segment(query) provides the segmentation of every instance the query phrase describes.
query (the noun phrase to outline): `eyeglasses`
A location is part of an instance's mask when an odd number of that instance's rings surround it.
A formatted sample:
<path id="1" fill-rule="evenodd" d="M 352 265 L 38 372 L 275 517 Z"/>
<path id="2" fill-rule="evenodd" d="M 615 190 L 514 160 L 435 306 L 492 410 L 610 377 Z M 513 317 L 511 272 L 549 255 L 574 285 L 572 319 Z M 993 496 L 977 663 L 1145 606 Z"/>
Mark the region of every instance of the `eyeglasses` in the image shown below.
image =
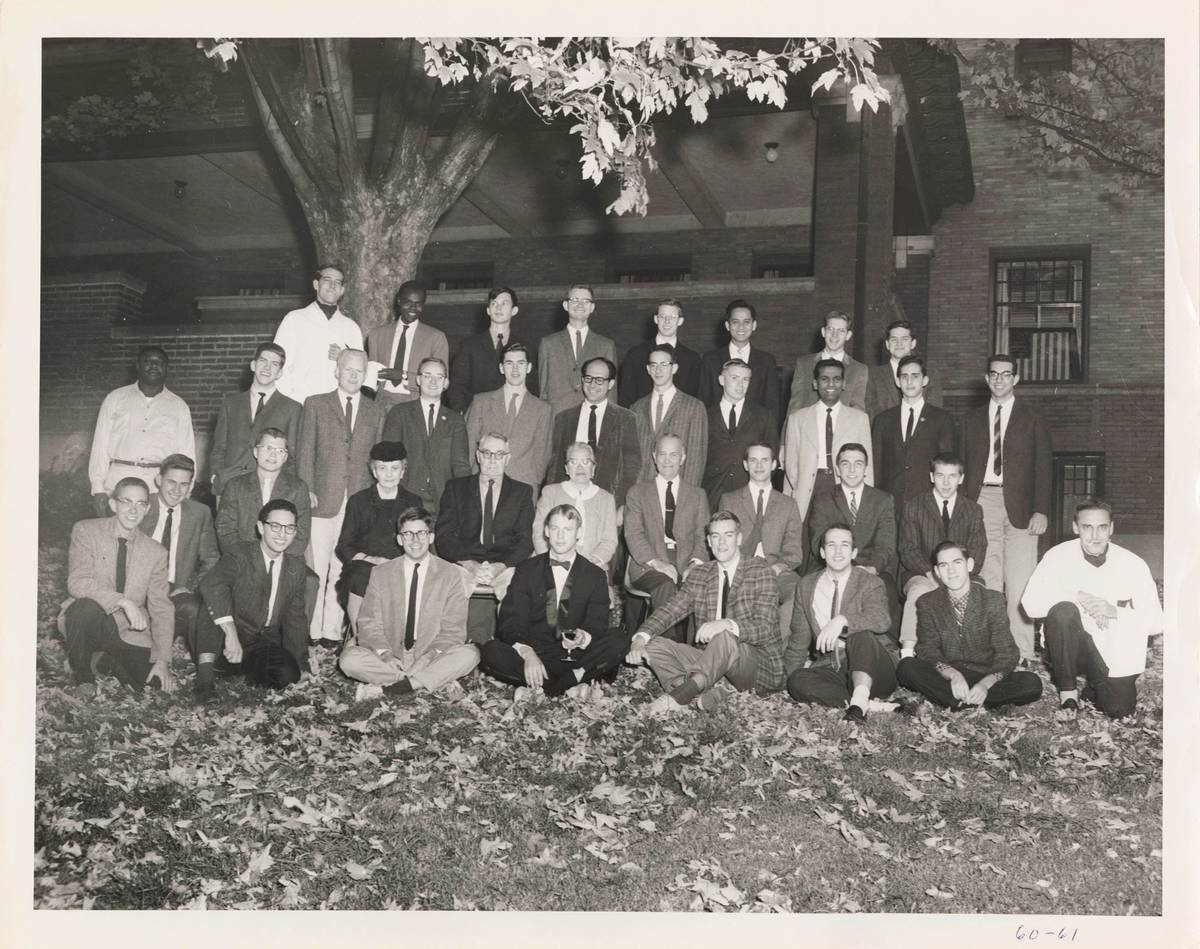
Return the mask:
<path id="1" fill-rule="evenodd" d="M 121 498 L 114 498 L 114 500 L 119 506 L 141 510 L 149 509 L 149 500 Z"/>
<path id="2" fill-rule="evenodd" d="M 290 536 L 295 534 L 297 530 L 296 524 L 284 524 L 276 522 L 264 522 L 265 527 L 275 533 Z"/>
<path id="3" fill-rule="evenodd" d="M 269 455 L 285 455 L 288 451 L 288 447 L 259 446 L 260 450 Z"/>
<path id="4" fill-rule="evenodd" d="M 603 377 L 591 375 L 582 375 L 582 382 L 586 384 L 601 384 L 609 382 L 609 377 Z"/>
<path id="5" fill-rule="evenodd" d="M 570 305 L 590 304 L 594 302 L 592 298 L 569 297 L 566 302 Z"/>
<path id="6" fill-rule="evenodd" d="M 508 457 L 511 453 L 507 450 L 497 451 L 484 450 L 480 449 L 478 453 L 483 458 L 489 460 L 502 460 Z"/>
<path id="7" fill-rule="evenodd" d="M 1012 371 L 1004 371 L 1000 372 L 992 371 L 987 372 L 987 378 L 993 381 L 1006 381 L 1015 377 L 1015 373 Z"/>
<path id="8" fill-rule="evenodd" d="M 445 382 L 446 376 L 442 374 L 434 374 L 426 372 L 421 372 L 418 376 L 422 379 L 429 382 Z"/>
<path id="9" fill-rule="evenodd" d="M 409 530 L 399 532 L 399 535 L 402 541 L 408 543 L 416 542 L 424 540 L 429 537 L 430 531 L 425 529 L 415 531 Z"/>

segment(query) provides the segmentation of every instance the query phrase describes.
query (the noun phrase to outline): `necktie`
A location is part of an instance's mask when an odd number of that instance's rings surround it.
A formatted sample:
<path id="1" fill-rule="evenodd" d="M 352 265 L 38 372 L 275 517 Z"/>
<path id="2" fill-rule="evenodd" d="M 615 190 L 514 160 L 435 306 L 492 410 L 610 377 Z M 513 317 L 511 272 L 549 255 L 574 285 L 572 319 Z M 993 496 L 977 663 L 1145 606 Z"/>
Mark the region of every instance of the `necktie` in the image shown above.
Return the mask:
<path id="1" fill-rule="evenodd" d="M 161 542 L 168 552 L 168 575 L 173 577 L 173 558 L 171 554 L 171 540 L 173 525 L 173 509 L 169 509 L 166 518 Z"/>
<path id="2" fill-rule="evenodd" d="M 575 334 L 575 359 L 577 363 L 580 360 L 582 356 L 583 343 L 581 331 L 576 329 Z"/>
<path id="3" fill-rule="evenodd" d="M 116 591 L 123 594 L 125 591 L 127 558 L 127 539 L 123 538 L 117 538 L 118 547 L 116 569 L 116 577 L 115 581 Z"/>
<path id="4" fill-rule="evenodd" d="M 666 487 L 664 509 L 665 507 L 665 514 L 664 521 L 666 538 L 674 540 L 673 532 L 676 504 L 672 487 L 674 481 L 668 481 Z"/>
<path id="5" fill-rule="evenodd" d="M 590 407 L 590 414 L 587 425 L 587 438 L 588 444 L 595 448 L 597 444 L 597 405 L 593 404 Z"/>
<path id="6" fill-rule="evenodd" d="M 756 520 L 760 522 L 762 521 L 764 514 L 764 501 L 765 489 L 759 489 L 756 505 Z"/>
<path id="7" fill-rule="evenodd" d="M 346 400 L 345 413 L 346 441 L 348 447 L 352 438 L 353 426 L 353 407 L 352 398 L 347 396 Z"/>
<path id="8" fill-rule="evenodd" d="M 252 412 L 252 423 L 257 416 L 257 415 L 263 408 L 265 400 L 265 393 L 259 391 L 258 396 L 258 401 Z"/>
<path id="9" fill-rule="evenodd" d="M 722 569 L 722 582 L 720 598 L 720 618 L 727 618 L 728 612 L 728 601 L 730 589 L 730 585 L 728 572 Z"/>
<path id="10" fill-rule="evenodd" d="M 905 430 L 904 440 L 906 443 L 911 439 L 913 432 L 915 422 L 914 421 L 915 409 L 910 406 L 908 419 Z"/>
<path id="11" fill-rule="evenodd" d="M 275 560 L 271 559 L 268 562 L 268 566 L 266 612 L 263 623 L 264 629 L 269 627 L 271 618 L 271 593 L 273 585 L 273 571 Z"/>
<path id="12" fill-rule="evenodd" d="M 431 436 L 433 432 L 435 423 L 435 417 L 434 406 L 431 402 L 428 406 L 428 411 L 427 434 Z"/>
<path id="13" fill-rule="evenodd" d="M 515 420 L 518 410 L 517 408 L 518 394 L 514 393 L 511 398 L 508 405 L 507 414 L 510 424 Z"/>
<path id="14" fill-rule="evenodd" d="M 961 627 L 964 621 L 969 599 L 969 593 L 960 599 L 951 598 L 952 604 L 956 619 L 957 624 Z"/>
<path id="15" fill-rule="evenodd" d="M 734 408 L 731 404 L 729 411 L 728 420 L 728 427 L 730 436 L 734 438 L 736 431 L 736 417 Z"/>
<path id="16" fill-rule="evenodd" d="M 856 497 L 856 492 L 852 491 L 850 495 L 849 512 L 852 526 L 856 522 L 858 507 Z"/>
<path id="17" fill-rule="evenodd" d="M 827 415 L 825 423 L 825 466 L 828 473 L 832 474 L 833 470 L 832 443 L 833 445 L 833 430 L 832 413 L 833 409 L 831 406 L 827 408 Z"/>
<path id="18" fill-rule="evenodd" d="M 483 515 L 482 542 L 485 547 L 489 549 L 493 546 L 494 538 L 494 528 L 493 524 L 494 512 L 494 499 L 493 494 L 494 480 L 489 479 L 484 506 Z"/>
<path id="19" fill-rule="evenodd" d="M 831 619 L 839 614 L 840 610 L 840 584 L 838 579 L 834 578 L 834 591 L 832 600 L 830 617 Z"/>
<path id="20" fill-rule="evenodd" d="M 1001 406 L 997 406 L 993 432 L 993 471 L 994 475 L 998 476 L 1002 474 L 1002 448 L 1001 425 Z"/>
<path id="21" fill-rule="evenodd" d="M 502 333 L 497 334 L 496 353 L 498 363 L 502 363 L 505 343 L 504 335 Z"/>
<path id="22" fill-rule="evenodd" d="M 407 331 L 410 325 L 402 323 L 402 331 L 399 342 L 397 347 L 395 360 L 392 369 L 403 370 L 407 354 Z"/>
<path id="23" fill-rule="evenodd" d="M 942 517 L 943 530 L 945 538 L 948 539 L 950 535 L 950 513 L 948 509 L 948 500 L 943 500 Z"/>
<path id="24" fill-rule="evenodd" d="M 655 434 L 657 434 L 661 426 L 664 413 L 664 397 L 661 393 L 658 397 L 656 405 L 654 427 Z"/>
<path id="25" fill-rule="evenodd" d="M 418 576 L 420 564 L 414 564 L 412 574 L 408 596 L 404 638 L 404 650 L 412 650 L 415 640 L 415 624 L 418 595 Z"/>

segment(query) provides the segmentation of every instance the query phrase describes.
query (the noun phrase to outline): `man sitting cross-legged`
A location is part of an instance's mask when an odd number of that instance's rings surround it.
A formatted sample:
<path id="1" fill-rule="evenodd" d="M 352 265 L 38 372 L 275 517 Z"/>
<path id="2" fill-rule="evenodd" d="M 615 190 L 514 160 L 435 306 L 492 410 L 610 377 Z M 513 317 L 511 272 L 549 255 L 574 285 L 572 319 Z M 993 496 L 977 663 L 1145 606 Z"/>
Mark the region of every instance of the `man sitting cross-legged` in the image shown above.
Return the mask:
<path id="1" fill-rule="evenodd" d="M 890 632 L 891 624 L 883 580 L 853 562 L 857 554 L 850 525 L 840 522 L 827 526 L 822 535 L 820 551 L 826 569 L 800 578 L 792 615 L 792 629 L 784 659 L 788 693 L 798 702 L 837 707 L 849 702 L 845 715 L 847 721 L 864 721 L 870 698 L 885 699 L 896 689 L 897 642 Z M 817 655 L 815 661 L 809 657 L 814 648 Z"/>
<path id="2" fill-rule="evenodd" d="M 429 552 L 434 538 L 434 517 L 422 508 L 408 508 L 399 514 L 395 523 L 403 555 L 373 568 L 358 615 L 356 644 L 345 647 L 338 663 L 346 675 L 368 685 L 359 687 L 356 699 L 384 696 L 402 702 L 411 700 L 420 689 L 435 692 L 471 672 L 480 661 L 477 647 L 466 642 L 467 599 L 458 567 Z M 370 685 L 383 688 L 377 693 Z"/>
<path id="3" fill-rule="evenodd" d="M 1010 630 L 1004 595 L 971 580 L 976 565 L 961 543 L 949 540 L 937 544 L 932 559 L 940 587 L 923 595 L 917 603 L 917 633 L 916 656 L 903 658 L 896 669 L 897 680 L 905 687 L 921 693 L 940 706 L 957 710 L 982 705 L 990 709 L 1007 704 L 1022 705 L 1038 700 L 1043 687 L 1037 674 L 1015 670 L 1020 655 Z"/>
<path id="4" fill-rule="evenodd" d="M 739 691 L 754 689 L 761 694 L 776 690 L 783 684 L 783 645 L 778 626 L 776 575 L 764 561 L 741 556 L 743 537 L 738 517 L 727 511 L 719 511 L 710 518 L 706 532 L 715 560 L 692 567 L 679 590 L 639 628 L 632 639 L 627 661 L 635 665 L 645 660 L 667 692 L 649 705 L 648 714 L 671 714 L 694 702 L 704 711 L 713 708 L 719 696 L 712 688 L 724 677 Z M 695 645 L 676 642 L 661 634 L 690 615 L 696 619 Z"/>
<path id="5" fill-rule="evenodd" d="M 546 519 L 545 534 L 550 550 L 519 563 L 500 608 L 496 637 L 481 646 L 480 668 L 501 681 L 518 686 L 516 702 L 540 693 L 552 697 L 566 693 L 579 700 L 593 698 L 598 688 L 596 681 L 618 667 L 628 647 L 628 639 L 620 630 L 608 628 L 609 600 L 606 572 L 577 553 L 576 546 L 582 519 L 575 507 L 565 503 L 552 509 Z"/>

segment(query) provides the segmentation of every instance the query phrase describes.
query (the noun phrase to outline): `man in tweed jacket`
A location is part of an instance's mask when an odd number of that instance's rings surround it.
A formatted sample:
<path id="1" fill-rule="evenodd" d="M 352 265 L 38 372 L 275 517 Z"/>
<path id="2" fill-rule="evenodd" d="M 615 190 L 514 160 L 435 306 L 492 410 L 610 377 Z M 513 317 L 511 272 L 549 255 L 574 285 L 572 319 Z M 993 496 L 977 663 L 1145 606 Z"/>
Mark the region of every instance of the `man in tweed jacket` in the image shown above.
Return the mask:
<path id="1" fill-rule="evenodd" d="M 778 624 L 777 604 L 778 594 L 774 572 L 762 561 L 741 556 L 742 528 L 736 516 L 724 510 L 712 516 L 706 529 L 715 560 L 693 567 L 683 584 L 663 608 L 655 611 L 633 636 L 627 661 L 633 664 L 646 661 L 666 691 L 648 707 L 649 714 L 672 714 L 693 703 L 704 711 L 713 708 L 720 695 L 712 689 L 724 677 L 738 690 L 764 693 L 780 689 L 783 682 L 783 645 Z M 661 634 L 690 615 L 695 618 L 695 645 L 674 642 Z"/>

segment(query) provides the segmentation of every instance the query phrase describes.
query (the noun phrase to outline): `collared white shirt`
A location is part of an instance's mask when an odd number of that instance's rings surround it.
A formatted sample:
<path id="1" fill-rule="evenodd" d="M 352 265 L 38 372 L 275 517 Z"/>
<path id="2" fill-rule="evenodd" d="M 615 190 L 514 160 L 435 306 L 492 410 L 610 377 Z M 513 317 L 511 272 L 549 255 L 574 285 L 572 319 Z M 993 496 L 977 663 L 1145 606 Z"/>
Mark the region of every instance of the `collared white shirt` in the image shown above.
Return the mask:
<path id="1" fill-rule="evenodd" d="M 732 596 L 736 575 L 740 565 L 740 551 L 728 562 L 724 564 L 718 563 L 716 574 L 718 617 L 721 610 L 721 594 L 725 575 L 729 576 L 730 596 Z M 734 625 L 733 634 L 740 637 L 740 629 L 736 621 L 729 616 L 730 606 L 727 602 L 725 605 L 726 619 Z"/>
<path id="2" fill-rule="evenodd" d="M 120 478 L 130 474 L 142 477 L 152 494 L 157 491 L 151 467 L 133 469 L 112 464 L 113 458 L 156 466 L 171 453 L 181 453 L 196 459 L 195 442 L 190 410 L 184 400 L 165 387 L 153 397 L 144 396 L 136 382 L 111 391 L 102 402 L 93 438 L 88 473 L 93 494 L 110 492 Z"/>
<path id="3" fill-rule="evenodd" d="M 1015 400 L 1015 396 L 1011 396 L 1004 404 L 998 403 L 993 399 L 989 399 L 987 421 L 987 436 L 988 452 L 983 481 L 984 485 L 1002 485 L 1004 480 L 1003 475 L 1003 467 L 1000 475 L 994 474 L 994 430 L 997 407 L 1001 410 L 1001 439 L 1002 447 Z"/>
<path id="4" fill-rule="evenodd" d="M 169 508 L 161 504 L 161 494 L 160 497 L 160 512 L 151 537 L 161 545 L 166 519 L 169 511 L 173 511 L 172 530 L 168 552 L 168 581 L 174 584 L 175 578 L 176 554 L 183 516 L 181 504 L 173 508 Z"/>
<path id="5" fill-rule="evenodd" d="M 406 613 L 402 623 L 407 623 L 407 606 L 411 588 L 413 571 L 414 567 L 419 565 L 420 569 L 417 574 L 416 607 L 414 618 L 414 649 L 416 648 L 421 628 L 422 595 L 424 591 L 431 559 L 428 551 L 422 561 L 414 561 L 405 554 L 402 558 L 402 565 Z M 403 644 L 404 626 L 399 629 L 400 636 L 399 641 Z"/>
<path id="6" fill-rule="evenodd" d="M 652 428 L 657 417 L 658 409 L 658 401 L 661 397 L 663 400 L 662 416 L 664 420 L 669 412 L 669 409 L 678 390 L 672 383 L 668 388 L 660 392 L 652 388 L 650 395 L 650 421 Z"/>
<path id="7" fill-rule="evenodd" d="M 729 411 L 732 407 L 734 411 L 736 425 L 741 423 L 745 398 L 735 403 L 730 401 L 726 397 L 722 397 L 720 401 L 720 410 L 722 419 L 728 424 Z"/>
<path id="8" fill-rule="evenodd" d="M 576 327 L 568 325 L 568 330 L 572 347 L 574 351 L 576 340 L 576 333 L 580 334 L 580 339 L 583 341 L 581 345 L 585 346 L 589 331 L 588 325 L 585 324 L 583 327 Z"/>
<path id="9" fill-rule="evenodd" d="M 934 489 L 933 495 L 937 511 L 939 515 L 943 512 L 943 500 L 948 501 L 948 509 L 950 517 L 952 518 L 956 506 L 957 496 L 957 491 L 950 499 L 943 499 Z"/>
<path id="10" fill-rule="evenodd" d="M 421 321 L 419 319 L 406 324 L 401 320 L 395 321 L 395 328 L 391 348 L 385 368 L 400 368 L 408 373 L 413 351 L 413 341 Z M 407 324 L 408 330 L 406 340 L 405 357 L 403 365 L 399 367 L 395 367 L 395 362 L 399 349 L 400 340 Z M 406 383 L 400 383 L 386 382 L 383 388 L 387 391 L 400 392 L 408 392 L 409 388 Z"/>
<path id="11" fill-rule="evenodd" d="M 751 507 L 757 517 L 758 496 L 762 494 L 762 507 L 764 522 L 767 515 L 771 493 L 771 488 L 769 484 L 764 486 L 757 485 L 749 481 L 747 488 L 750 494 Z M 766 559 L 762 540 L 760 539 L 753 553 L 754 557 Z"/>
<path id="12" fill-rule="evenodd" d="M 347 399 L 351 400 L 351 429 L 357 423 L 360 407 L 361 391 L 351 395 L 338 388 L 336 394 L 340 408 L 344 415 Z"/>
<path id="13" fill-rule="evenodd" d="M 834 359 L 844 364 L 847 355 L 844 349 L 839 353 L 837 354 L 832 353 L 826 349 L 824 349 L 819 356 L 818 361 L 824 359 Z"/>
<path id="14" fill-rule="evenodd" d="M 278 476 L 278 472 L 268 477 L 259 474 L 260 493 L 264 506 L 271 498 L 274 484 Z"/>
<path id="15" fill-rule="evenodd" d="M 665 344 L 670 345 L 677 349 L 680 343 L 677 336 L 674 338 L 669 338 L 660 334 L 656 334 L 655 341 L 655 345 L 661 345 Z"/>
<path id="16" fill-rule="evenodd" d="M 282 553 L 273 558 L 265 554 L 260 542 L 260 554 L 263 558 L 264 568 L 268 570 L 271 581 L 268 604 L 267 616 L 267 626 L 274 616 L 275 605 L 281 571 L 284 565 Z M 275 569 L 270 569 L 273 562 Z"/>
<path id="17" fill-rule="evenodd" d="M 575 442 L 588 442 L 588 422 L 592 414 L 591 409 L 592 404 L 585 400 L 581 406 L 575 436 Z M 608 397 L 599 403 L 595 403 L 596 430 L 597 440 L 602 430 L 603 420 L 609 401 Z"/>
<path id="18" fill-rule="evenodd" d="M 656 475 L 655 480 L 660 509 L 663 518 L 664 528 L 664 539 L 665 537 L 666 503 L 666 496 L 667 480 L 660 475 Z M 678 511 L 679 495 L 679 489 L 681 481 L 680 475 L 677 476 L 671 480 L 672 491 L 676 505 L 676 511 Z"/>
<path id="19" fill-rule="evenodd" d="M 907 429 L 910 410 L 913 411 L 913 434 L 915 435 L 917 427 L 922 415 L 925 402 L 923 395 L 913 403 L 909 403 L 902 398 L 900 404 L 900 428 L 902 439 Z"/>
<path id="20" fill-rule="evenodd" d="M 824 467 L 827 450 L 825 442 L 826 419 L 829 418 L 828 409 L 832 408 L 832 425 L 835 441 L 840 411 L 843 404 L 840 400 L 831 407 L 819 401 L 816 404 L 818 410 L 817 425 L 817 445 L 818 449 L 817 462 L 818 469 Z M 832 454 L 832 445 L 828 447 Z"/>
<path id="21" fill-rule="evenodd" d="M 859 508 L 861 507 L 863 491 L 865 481 L 853 489 L 851 489 L 842 484 L 840 486 L 845 498 L 848 509 L 851 505 L 851 497 L 855 496 L 855 506 Z"/>
<path id="22" fill-rule="evenodd" d="M 493 495 L 493 515 L 498 506 L 503 477 L 500 476 L 490 480 L 493 481 L 492 491 Z M 481 475 L 479 478 L 479 494 L 481 505 L 481 512 L 486 508 L 486 497 L 488 489 L 488 479 Z"/>
<path id="23" fill-rule="evenodd" d="M 273 384 L 270 388 L 259 387 L 257 382 L 252 382 L 249 392 L 250 400 L 250 410 L 252 422 L 256 417 L 258 409 L 259 395 L 261 394 L 265 396 L 262 403 L 262 409 L 264 410 L 278 390 L 277 384 Z"/>
<path id="24" fill-rule="evenodd" d="M 819 624 L 823 626 L 833 618 L 833 602 L 835 587 L 834 578 L 830 570 L 824 569 L 821 574 L 814 588 L 812 607 L 814 616 Z M 847 571 L 842 577 L 838 578 L 837 589 L 840 609 L 851 572 Z"/>
<path id="25" fill-rule="evenodd" d="M 556 602 L 561 602 L 563 592 L 570 569 L 573 567 L 577 552 L 573 551 L 565 561 L 570 565 L 565 569 L 558 566 L 552 566 L 551 569 L 556 591 Z M 552 559 L 558 559 L 551 549 L 548 553 L 548 557 Z"/>
<path id="26" fill-rule="evenodd" d="M 731 341 L 728 348 L 731 359 L 740 359 L 749 364 L 750 361 L 751 345 L 748 341 L 744 346 L 739 347 Z"/>
<path id="27" fill-rule="evenodd" d="M 441 406 L 440 398 L 438 401 L 431 401 L 421 397 L 419 400 L 423 425 L 429 430 L 429 416 L 430 408 L 433 407 L 433 417 L 435 421 L 435 426 L 440 414 Z"/>
<path id="28" fill-rule="evenodd" d="M 514 418 L 520 411 L 528 389 L 524 386 L 514 387 L 506 383 L 502 386 L 503 392 L 504 406 L 504 410 L 506 414 L 514 396 L 518 398 L 513 410 Z"/>

